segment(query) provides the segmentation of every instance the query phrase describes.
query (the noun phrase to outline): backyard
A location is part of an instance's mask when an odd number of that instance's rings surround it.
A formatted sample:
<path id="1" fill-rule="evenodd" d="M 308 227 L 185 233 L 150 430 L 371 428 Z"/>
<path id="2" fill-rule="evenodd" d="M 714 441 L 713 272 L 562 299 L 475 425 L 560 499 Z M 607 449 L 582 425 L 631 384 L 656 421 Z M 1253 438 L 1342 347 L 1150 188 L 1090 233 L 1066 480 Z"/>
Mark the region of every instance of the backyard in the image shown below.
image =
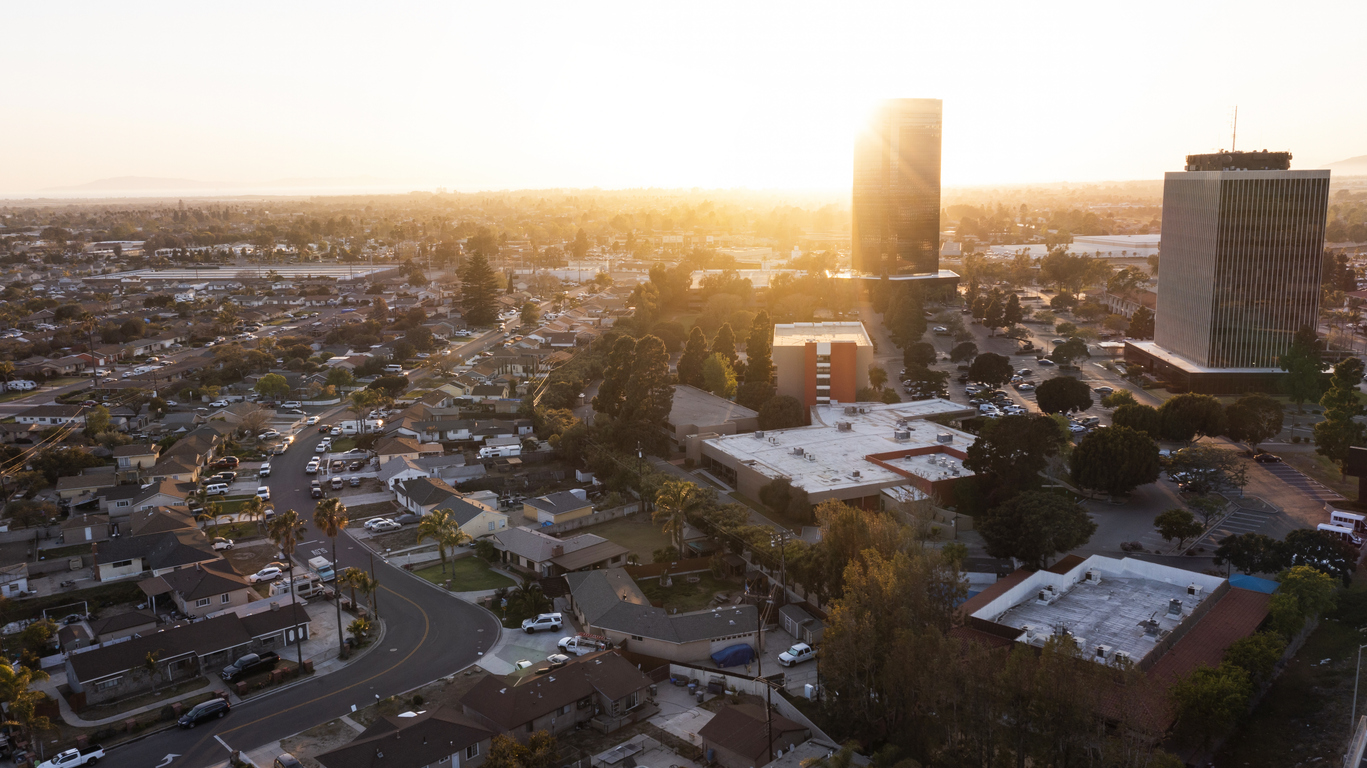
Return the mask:
<path id="1" fill-rule="evenodd" d="M 582 532 L 595 534 L 626 548 L 638 557 L 642 563 L 651 563 L 654 551 L 670 546 L 669 538 L 651 519 L 649 515 L 639 513 L 605 523 L 570 532 L 567 536 Z"/>
<path id="2" fill-rule="evenodd" d="M 484 559 L 477 556 L 469 556 L 448 561 L 444 572 L 440 563 L 414 571 L 415 574 L 435 584 L 442 585 L 449 580 L 451 591 L 461 592 L 493 589 L 516 586 L 515 582 L 502 574 L 492 570 Z"/>
<path id="3" fill-rule="evenodd" d="M 685 576 L 675 576 L 671 587 L 662 587 L 657 580 L 639 582 L 638 585 L 653 604 L 660 603 L 666 610 L 676 610 L 683 612 L 705 609 L 714 605 L 713 598 L 719 593 L 737 594 L 744 591 L 739 584 L 731 581 L 717 578 L 710 573 L 704 573 Z"/>

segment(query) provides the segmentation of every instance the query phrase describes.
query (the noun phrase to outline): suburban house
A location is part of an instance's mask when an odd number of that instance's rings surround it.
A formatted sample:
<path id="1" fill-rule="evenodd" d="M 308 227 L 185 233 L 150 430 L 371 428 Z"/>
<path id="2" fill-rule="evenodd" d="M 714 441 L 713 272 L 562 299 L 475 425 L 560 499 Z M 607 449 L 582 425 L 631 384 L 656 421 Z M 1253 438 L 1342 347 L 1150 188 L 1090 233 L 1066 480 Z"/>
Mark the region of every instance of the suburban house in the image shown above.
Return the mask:
<path id="1" fill-rule="evenodd" d="M 156 465 L 160 452 L 159 446 L 152 444 L 130 444 L 116 447 L 113 452 L 119 472 L 125 472 L 150 469 Z"/>
<path id="2" fill-rule="evenodd" d="M 194 567 L 182 568 L 143 580 L 139 585 L 144 594 L 154 601 L 160 596 L 169 594 L 179 611 L 188 616 L 200 618 L 219 611 L 247 604 L 254 594 L 249 581 L 240 574 L 226 561 L 222 559 L 204 564 L 196 563 Z"/>
<path id="3" fill-rule="evenodd" d="M 93 553 L 98 580 L 105 581 L 140 575 L 150 570 L 152 576 L 158 576 L 176 569 L 211 563 L 222 559 L 202 532 L 191 523 L 186 527 L 184 520 L 160 510 L 146 510 L 139 514 L 150 515 L 140 527 L 136 518 L 132 520 L 132 534 L 94 544 Z"/>
<path id="4" fill-rule="evenodd" d="M 801 642 L 811 645 L 815 645 L 820 642 L 824 633 L 824 624 L 797 603 L 790 603 L 779 609 L 779 621 L 783 630 Z"/>
<path id="5" fill-rule="evenodd" d="M 671 613 L 653 606 L 631 577 L 622 568 L 607 568 L 564 574 L 570 589 L 570 609 L 587 633 L 604 637 L 631 652 L 682 662 L 707 661 L 712 654 L 734 645 L 745 644 L 758 649 L 758 609 L 752 605 L 741 605 L 683 613 Z"/>
<path id="6" fill-rule="evenodd" d="M 555 735 L 592 722 L 600 732 L 611 732 L 642 719 L 657 710 L 645 705 L 651 680 L 633 664 L 612 651 L 601 651 L 576 658 L 549 674 L 516 674 L 484 677 L 460 699 L 464 712 L 486 727 L 524 742 L 534 732 L 545 730 Z"/>
<path id="7" fill-rule="evenodd" d="M 28 591 L 28 563 L 16 563 L 18 564 L 0 566 L 0 596 L 13 599 Z"/>
<path id="8" fill-rule="evenodd" d="M 149 691 L 156 685 L 161 686 L 213 673 L 247 653 L 276 650 L 308 637 L 309 619 L 305 608 L 287 603 L 244 617 L 232 613 L 191 623 L 187 623 L 125 641 L 69 653 L 66 659 L 66 678 L 72 691 L 71 704 L 76 710 Z M 148 654 L 156 654 L 158 671 L 154 674 L 145 667 Z"/>
<path id="9" fill-rule="evenodd" d="M 314 757 L 324 768 L 375 768 L 382 759 L 384 768 L 427 768 L 432 765 L 450 768 L 476 768 L 484 763 L 494 734 L 474 720 L 456 711 L 439 707 L 432 707 L 414 716 L 383 716 L 363 731 L 350 743 Z"/>
<path id="10" fill-rule="evenodd" d="M 490 535 L 508 527 L 508 516 L 479 502 L 467 497 L 449 497 L 436 506 L 433 511 L 443 509 L 449 510 L 461 531 L 473 538 Z"/>
<path id="11" fill-rule="evenodd" d="M 72 545 L 105 541 L 110 538 L 110 519 L 108 515 L 100 514 L 82 514 L 72 514 L 61 526 L 63 542 L 67 545 Z"/>
<path id="12" fill-rule="evenodd" d="M 178 456 L 167 456 L 160 459 L 147 473 L 152 480 L 169 480 L 194 483 L 198 482 L 202 467 L 201 463 L 183 455 Z"/>
<path id="13" fill-rule="evenodd" d="M 715 762 L 726 768 L 750 768 L 767 765 L 778 755 L 786 753 L 812 737 L 808 728 L 776 713 L 767 713 L 762 704 L 747 703 L 729 704 L 722 707 L 697 733 L 707 751 L 712 755 Z"/>
<path id="14" fill-rule="evenodd" d="M 154 613 L 144 610 L 132 610 L 90 621 L 90 626 L 95 640 L 101 643 L 141 634 L 155 632 L 160 620 Z"/>
<path id="15" fill-rule="evenodd" d="M 37 406 L 20 412 L 15 415 L 15 421 L 19 424 L 33 424 L 45 426 L 58 426 L 68 424 L 84 425 L 85 421 L 84 407 L 79 405 L 46 404 Z"/>
<path id="16" fill-rule="evenodd" d="M 463 482 L 485 476 L 486 470 L 483 464 L 466 465 L 463 453 L 439 456 L 424 456 L 418 459 L 400 458 L 387 462 L 378 474 L 377 479 L 388 488 L 392 490 L 398 481 L 403 480 L 424 477 L 438 478 L 452 484 Z"/>
<path id="17" fill-rule="evenodd" d="M 390 436 L 381 441 L 374 449 L 382 467 L 390 461 L 403 458 L 417 459 L 425 455 L 430 456 L 440 456 L 445 452 L 442 445 L 438 443 L 421 444 L 414 438 L 403 436 Z"/>
<path id="18" fill-rule="evenodd" d="M 117 478 L 112 471 L 83 472 L 79 475 L 58 477 L 55 488 L 59 498 L 74 505 L 84 503 L 95 498 L 100 490 L 114 487 L 117 483 Z"/>
<path id="19" fill-rule="evenodd" d="M 449 499 L 458 495 L 458 491 L 443 480 L 427 477 L 398 481 L 394 486 L 397 504 L 416 515 L 425 515 L 432 511 L 435 507 Z"/>
<path id="20" fill-rule="evenodd" d="M 494 536 L 495 546 L 502 551 L 502 562 L 516 569 L 548 577 L 580 570 L 621 566 L 626 562 L 627 549 L 596 534 L 582 533 L 562 539 L 528 528 L 516 527 L 497 532 Z"/>
<path id="21" fill-rule="evenodd" d="M 557 524 L 593 515 L 593 506 L 587 499 L 587 492 L 582 489 L 572 489 L 543 496 L 525 499 L 523 503 L 523 515 L 528 520 L 543 524 Z"/>

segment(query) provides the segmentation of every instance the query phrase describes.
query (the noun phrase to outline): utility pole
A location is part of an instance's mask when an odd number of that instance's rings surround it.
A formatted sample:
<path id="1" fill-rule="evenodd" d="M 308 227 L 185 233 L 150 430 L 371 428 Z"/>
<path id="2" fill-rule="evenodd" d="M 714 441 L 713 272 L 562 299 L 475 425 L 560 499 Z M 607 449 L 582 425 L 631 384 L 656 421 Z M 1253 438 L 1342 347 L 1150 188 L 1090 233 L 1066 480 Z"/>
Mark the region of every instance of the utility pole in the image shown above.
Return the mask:
<path id="1" fill-rule="evenodd" d="M 374 561 L 374 554 L 372 550 L 369 555 L 371 576 L 374 589 L 372 593 L 373 597 L 373 602 L 375 614 L 375 619 L 378 623 L 380 619 L 379 605 L 378 601 L 379 585 L 378 579 L 375 574 Z"/>

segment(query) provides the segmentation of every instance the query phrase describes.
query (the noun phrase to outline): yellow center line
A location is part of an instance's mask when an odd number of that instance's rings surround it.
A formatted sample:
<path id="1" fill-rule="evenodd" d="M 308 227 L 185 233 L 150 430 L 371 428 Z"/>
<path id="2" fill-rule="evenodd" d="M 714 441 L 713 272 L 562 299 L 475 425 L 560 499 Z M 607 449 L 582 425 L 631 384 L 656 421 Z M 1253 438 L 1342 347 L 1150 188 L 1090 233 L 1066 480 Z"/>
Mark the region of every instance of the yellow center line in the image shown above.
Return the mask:
<path id="1" fill-rule="evenodd" d="M 430 619 L 427 613 L 413 601 L 387 587 L 382 587 L 388 593 L 402 599 L 417 609 L 424 619 L 424 630 L 418 644 L 406 655 L 392 666 L 368 678 L 364 679 L 338 690 L 301 703 L 283 710 L 279 710 L 268 716 L 257 719 L 222 732 L 222 736 L 276 717 L 285 713 L 317 702 L 344 692 L 372 681 L 384 675 L 403 664 L 423 646 L 430 630 Z"/>

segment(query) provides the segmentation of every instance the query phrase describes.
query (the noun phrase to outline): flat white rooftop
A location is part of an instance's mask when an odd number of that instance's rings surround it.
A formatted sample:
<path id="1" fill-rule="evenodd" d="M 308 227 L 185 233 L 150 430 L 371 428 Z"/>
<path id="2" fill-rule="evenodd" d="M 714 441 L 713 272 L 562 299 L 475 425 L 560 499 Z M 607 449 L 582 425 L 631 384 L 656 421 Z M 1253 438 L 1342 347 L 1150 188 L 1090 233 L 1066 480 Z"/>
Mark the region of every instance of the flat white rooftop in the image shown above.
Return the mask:
<path id="1" fill-rule="evenodd" d="M 1041 647 L 1048 638 L 1069 634 L 1077 641 L 1084 655 L 1099 661 L 1112 662 L 1114 652 L 1121 651 L 1137 664 L 1153 651 L 1156 643 L 1190 618 L 1192 611 L 1225 581 L 1217 577 L 1130 558 L 1118 559 L 1094 555 L 1063 575 L 1039 570 L 971 615 L 1022 631 L 1016 640 Z M 1105 646 L 1105 656 L 1098 656 L 1097 646 Z"/>
<path id="2" fill-rule="evenodd" d="M 1160 346 L 1155 341 L 1125 341 L 1125 345 L 1130 345 L 1147 353 L 1162 361 L 1189 373 L 1237 373 L 1268 374 L 1283 372 L 1278 368 L 1217 368 L 1204 366 Z"/>
<path id="3" fill-rule="evenodd" d="M 970 415 L 975 411 L 946 400 L 935 399 L 899 404 L 870 403 L 813 407 L 811 426 L 717 437 L 704 441 L 704 445 L 770 477 L 788 477 L 793 485 L 812 493 L 844 491 L 865 487 L 885 487 L 908 484 L 913 476 L 932 482 L 973 475 L 951 451 L 965 452 L 975 436 L 925 420 L 932 415 Z M 901 452 L 919 448 L 934 448 L 933 454 L 882 459 L 884 466 L 867 459 L 871 455 Z"/>
<path id="4" fill-rule="evenodd" d="M 872 346 L 872 343 L 861 321 L 829 322 L 775 324 L 773 346 L 804 346 L 809 343 L 854 342 L 860 346 Z"/>

